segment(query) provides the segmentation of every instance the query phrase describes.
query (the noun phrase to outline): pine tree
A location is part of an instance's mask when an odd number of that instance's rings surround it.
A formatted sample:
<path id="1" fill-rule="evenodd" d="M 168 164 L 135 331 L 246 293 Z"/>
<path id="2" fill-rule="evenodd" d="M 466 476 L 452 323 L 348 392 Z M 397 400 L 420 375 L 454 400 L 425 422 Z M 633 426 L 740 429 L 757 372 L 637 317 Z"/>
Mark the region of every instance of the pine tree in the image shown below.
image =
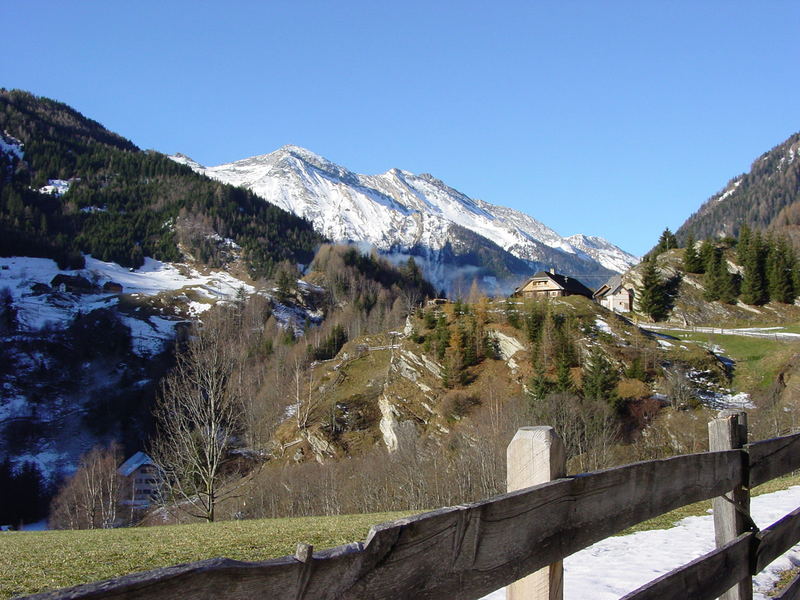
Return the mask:
<path id="1" fill-rule="evenodd" d="M 683 268 L 686 273 L 701 273 L 703 270 L 702 262 L 695 246 L 694 238 L 690 233 L 687 239 L 683 260 Z"/>
<path id="2" fill-rule="evenodd" d="M 790 304 L 794 302 L 795 292 L 793 277 L 794 267 L 794 255 L 785 238 L 780 238 L 773 241 L 768 251 L 767 266 L 766 272 L 770 299 L 781 303 Z"/>
<path id="3" fill-rule="evenodd" d="M 639 313 L 649 317 L 656 321 L 666 316 L 667 310 L 668 300 L 666 292 L 660 276 L 656 267 L 654 259 L 644 260 L 641 285 L 636 289 L 636 309 Z"/>
<path id="4" fill-rule="evenodd" d="M 535 400 L 542 401 L 552 389 L 552 383 L 547 378 L 544 369 L 538 364 L 534 366 L 534 374 L 530 381 L 529 392 L 530 396 Z"/>
<path id="5" fill-rule="evenodd" d="M 567 353 L 564 352 L 560 353 L 556 367 L 556 378 L 555 389 L 559 392 L 568 392 L 573 390 L 574 384 L 571 376 L 570 363 L 570 359 Z"/>
<path id="6" fill-rule="evenodd" d="M 743 267 L 743 275 L 741 289 L 741 299 L 745 304 L 758 305 L 766 303 L 769 299 L 766 279 L 765 262 L 766 255 L 764 245 L 760 234 L 755 232 L 747 245 L 747 251 L 744 256 Z"/>
<path id="7" fill-rule="evenodd" d="M 750 249 L 751 235 L 751 231 L 748 225 L 742 224 L 739 230 L 737 245 L 737 257 L 739 264 L 743 265 L 746 261 L 747 256 Z"/>
<path id="8" fill-rule="evenodd" d="M 678 246 L 677 240 L 675 236 L 669 228 L 665 228 L 660 237 L 657 245 L 656 246 L 654 254 L 657 255 L 671 249 L 677 248 Z"/>
<path id="9" fill-rule="evenodd" d="M 615 406 L 618 399 L 616 387 L 619 380 L 619 376 L 616 370 L 600 349 L 594 348 L 583 373 L 583 397 L 590 400 L 603 401 Z"/>
<path id="10" fill-rule="evenodd" d="M 701 262 L 701 268 L 697 273 L 705 273 L 709 267 L 713 259 L 715 245 L 709 239 L 705 239 L 702 243 L 698 254 Z"/>
<path id="11" fill-rule="evenodd" d="M 727 269 L 727 264 L 721 248 L 715 248 L 712 257 L 709 267 L 705 274 L 704 281 L 705 288 L 704 297 L 707 301 L 713 301 L 718 300 L 725 303 L 734 303 L 737 295 L 732 275 Z"/>

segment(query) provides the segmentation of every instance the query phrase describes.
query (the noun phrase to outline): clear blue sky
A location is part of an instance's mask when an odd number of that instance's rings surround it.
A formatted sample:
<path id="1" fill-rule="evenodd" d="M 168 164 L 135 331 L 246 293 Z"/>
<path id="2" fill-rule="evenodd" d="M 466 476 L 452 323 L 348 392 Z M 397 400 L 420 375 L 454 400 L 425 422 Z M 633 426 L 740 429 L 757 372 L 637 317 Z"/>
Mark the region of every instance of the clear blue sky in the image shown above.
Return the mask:
<path id="1" fill-rule="evenodd" d="M 764 152 L 800 129 L 800 2 L 598 1 L 519 2 L 241 1 L 7 1 L 0 3 L 3 57 L 0 61 L 0 87 L 24 89 L 65 102 L 145 148 L 184 153 L 211 166 L 270 151 L 288 143 L 301 145 L 359 173 L 379 173 L 394 167 L 432 174 L 470 196 L 523 210 L 565 235 L 581 232 L 603 236 L 637 255 L 649 249 L 665 226 L 676 229 L 700 204 Z"/>

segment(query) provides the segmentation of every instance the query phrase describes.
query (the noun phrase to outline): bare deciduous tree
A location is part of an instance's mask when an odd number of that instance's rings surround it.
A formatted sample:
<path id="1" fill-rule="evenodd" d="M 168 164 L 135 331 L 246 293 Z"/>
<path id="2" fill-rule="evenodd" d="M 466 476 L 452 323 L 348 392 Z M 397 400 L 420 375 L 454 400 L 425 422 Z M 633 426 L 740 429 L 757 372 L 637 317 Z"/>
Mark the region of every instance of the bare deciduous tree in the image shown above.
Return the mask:
<path id="1" fill-rule="evenodd" d="M 230 324 L 223 315 L 209 314 L 203 327 L 197 330 L 177 357 L 176 365 L 166 378 L 154 412 L 157 425 L 157 435 L 151 446 L 151 456 L 161 470 L 164 483 L 162 491 L 163 500 L 192 516 L 210 521 L 214 521 L 216 505 L 222 500 L 233 495 L 238 487 L 233 481 L 239 479 L 232 451 L 235 447 L 236 437 L 240 432 L 243 406 L 231 380 L 236 361 L 231 345 L 225 342 L 232 337 L 227 330 Z"/>
<path id="2" fill-rule="evenodd" d="M 85 529 L 110 528 L 115 526 L 124 483 L 124 479 L 116 470 L 121 460 L 120 447 L 113 442 L 108 448 L 97 446 L 80 458 L 78 469 L 74 475 L 65 482 L 54 499 L 51 507 L 50 526 L 59 529 Z"/>

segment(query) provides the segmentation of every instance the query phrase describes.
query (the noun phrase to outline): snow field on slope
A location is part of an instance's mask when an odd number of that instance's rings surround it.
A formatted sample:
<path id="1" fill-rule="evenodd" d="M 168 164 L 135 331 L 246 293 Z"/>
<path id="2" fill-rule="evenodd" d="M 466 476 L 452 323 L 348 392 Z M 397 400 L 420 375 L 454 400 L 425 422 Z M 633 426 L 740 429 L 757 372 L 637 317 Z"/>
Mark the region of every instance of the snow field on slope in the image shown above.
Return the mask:
<path id="1" fill-rule="evenodd" d="M 630 535 L 607 538 L 564 559 L 564 600 L 615 600 L 651 581 L 715 549 L 713 517 L 710 515 L 684 518 L 671 529 L 639 532 Z M 794 486 L 789 489 L 754 497 L 751 501 L 751 515 L 760 529 L 764 529 L 800 506 L 800 486 Z M 753 579 L 754 600 L 769 600 L 767 593 L 783 572 L 800 564 L 800 544 L 797 544 Z M 505 600 L 505 588 L 485 596 L 482 600 Z"/>
<path id="2" fill-rule="evenodd" d="M 232 299 L 241 287 L 250 295 L 255 291 L 253 287 L 224 272 L 212 272 L 205 275 L 188 267 L 181 268 L 146 257 L 140 270 L 132 271 L 114 263 L 104 262 L 87 255 L 85 269 L 71 271 L 61 270 L 52 259 L 22 257 L 0 258 L 0 290 L 8 289 L 12 295 L 20 329 L 30 331 L 40 330 L 49 323 L 57 327 L 64 327 L 79 313 L 86 313 L 99 308 L 110 308 L 119 302 L 118 295 L 108 292 L 85 294 L 33 294 L 30 287 L 35 283 L 48 284 L 58 274 L 79 275 L 102 286 L 107 280 L 122 284 L 124 294 L 149 296 L 190 287 L 204 297 L 214 300 Z M 180 319 L 157 317 L 122 316 L 122 321 L 131 328 L 134 348 L 137 354 L 158 352 L 174 334 L 174 326 Z M 187 307 L 197 315 L 211 305 L 192 301 Z"/>

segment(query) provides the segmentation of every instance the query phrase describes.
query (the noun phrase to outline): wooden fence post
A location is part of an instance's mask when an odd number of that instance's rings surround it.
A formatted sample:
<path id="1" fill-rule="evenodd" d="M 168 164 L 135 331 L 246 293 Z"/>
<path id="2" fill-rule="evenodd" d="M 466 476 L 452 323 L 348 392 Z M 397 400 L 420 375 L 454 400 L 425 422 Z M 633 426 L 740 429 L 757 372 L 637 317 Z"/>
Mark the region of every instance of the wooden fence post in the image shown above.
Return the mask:
<path id="1" fill-rule="evenodd" d="M 740 485 L 730 492 L 712 499 L 712 505 L 715 533 L 716 547 L 721 547 L 746 531 L 745 515 L 749 515 L 750 503 L 749 490 Z M 747 415 L 744 411 L 732 410 L 722 410 L 717 418 L 709 422 L 709 451 L 720 451 L 740 448 L 747 443 Z M 752 577 L 748 576 L 721 596 L 721 600 L 752 600 Z"/>
<path id="2" fill-rule="evenodd" d="M 552 427 L 545 426 L 519 428 L 507 449 L 507 488 L 509 492 L 560 478 L 566 476 L 566 455 L 563 443 Z M 558 561 L 515 582 L 507 587 L 507 600 L 563 600 L 563 561 Z"/>

